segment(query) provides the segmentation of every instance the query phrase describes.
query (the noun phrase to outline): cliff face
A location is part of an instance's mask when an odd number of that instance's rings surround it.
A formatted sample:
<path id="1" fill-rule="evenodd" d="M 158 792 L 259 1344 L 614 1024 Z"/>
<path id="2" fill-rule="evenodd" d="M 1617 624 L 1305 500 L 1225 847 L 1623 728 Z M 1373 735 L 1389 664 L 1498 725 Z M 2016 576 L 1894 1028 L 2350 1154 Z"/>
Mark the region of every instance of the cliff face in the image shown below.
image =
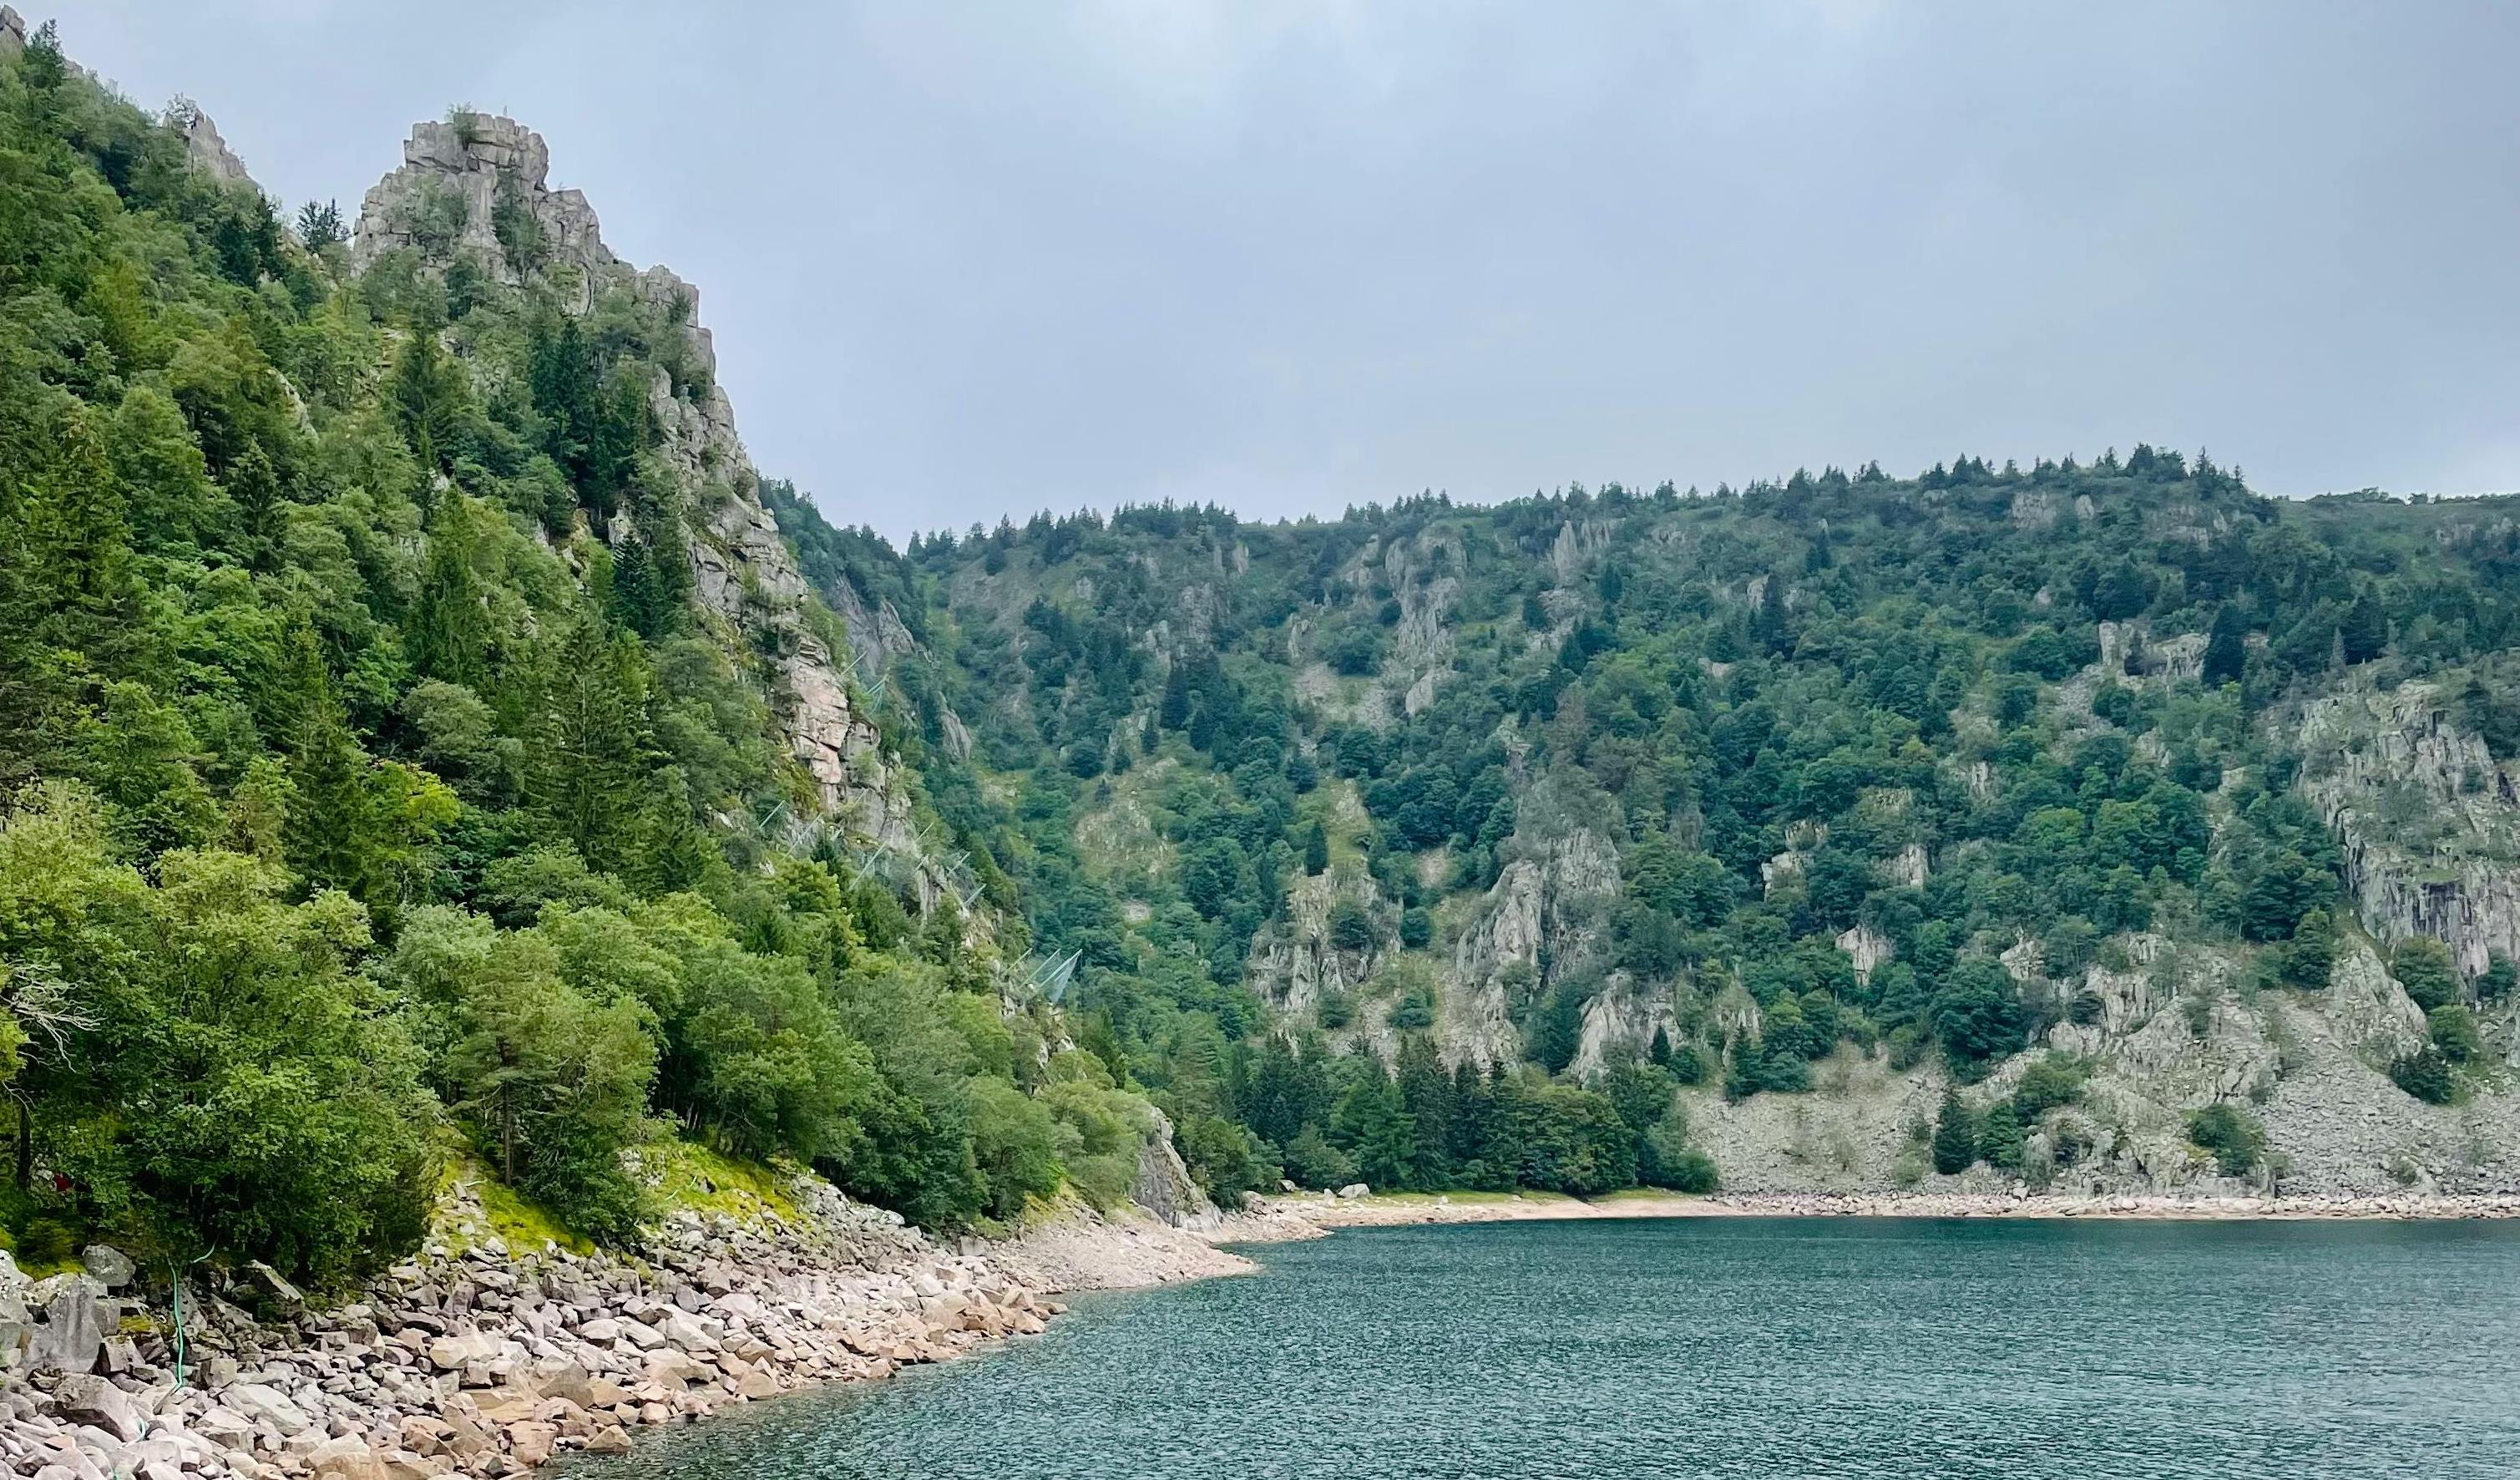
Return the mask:
<path id="1" fill-rule="evenodd" d="M 2387 693 L 2355 682 L 2307 706 L 2302 718 L 2303 793 L 2324 816 L 2341 845 L 2345 884 L 2363 927 L 2385 943 L 2426 934 L 2447 943 L 2464 973 L 2482 972 L 2495 952 L 2520 959 L 2520 791 L 2510 766 L 2494 759 L 2483 740 L 2455 722 L 2448 695 L 2429 681 L 2410 681 Z"/>
<path id="2" fill-rule="evenodd" d="M 698 290 L 660 265 L 641 269 L 617 257 L 603 240 L 598 217 L 580 191 L 549 187 L 549 151 L 541 136 L 511 118 L 460 113 L 450 121 L 418 123 L 404 147 L 404 162 L 367 192 L 350 248 L 353 267 L 368 270 L 391 254 L 407 251 L 437 266 L 465 254 L 509 286 L 537 282 L 558 291 L 563 305 L 583 314 L 607 293 L 621 292 L 680 328 L 682 376 L 656 371 L 648 408 L 662 440 L 657 453 L 687 513 L 688 547 L 698 601 L 735 646 L 764 656 L 773 710 L 791 752 L 815 787 L 816 815 L 793 824 L 799 842 L 820 824 L 834 827 L 869 847 L 909 857 L 922 909 L 938 903 L 947 886 L 924 853 L 896 762 L 885 756 L 876 725 L 855 707 L 847 681 L 827 641 L 804 619 L 807 584 L 759 495 L 759 479 L 738 434 L 732 404 L 716 378 L 713 340 L 698 318 Z M 626 518 L 616 517 L 613 529 L 597 532 L 614 543 L 630 536 Z"/>

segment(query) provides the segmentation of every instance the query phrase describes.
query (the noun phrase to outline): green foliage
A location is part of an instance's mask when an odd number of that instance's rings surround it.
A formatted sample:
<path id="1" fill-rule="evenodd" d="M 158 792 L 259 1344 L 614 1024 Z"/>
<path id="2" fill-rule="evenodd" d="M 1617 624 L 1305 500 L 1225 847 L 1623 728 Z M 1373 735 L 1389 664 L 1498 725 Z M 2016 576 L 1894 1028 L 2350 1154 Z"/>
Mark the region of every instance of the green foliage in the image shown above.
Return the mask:
<path id="1" fill-rule="evenodd" d="M 2019 1172 L 2022 1164 L 2024 1130 L 2014 1099 L 2006 1098 L 1993 1103 L 1981 1121 L 1978 1141 L 1979 1155 L 1991 1166 L 2005 1172 Z"/>
<path id="2" fill-rule="evenodd" d="M 2460 994 L 2459 979 L 2448 948 L 2439 939 L 2416 935 L 2400 943 L 2391 955 L 2390 971 L 2415 1004 L 2428 1012 L 2456 1001 Z"/>
<path id="3" fill-rule="evenodd" d="M 2219 1102 L 2188 1113 L 2185 1131 L 2190 1143 L 2211 1154 L 2223 1176 L 2241 1177 L 2257 1167 L 2264 1157 L 2264 1129 L 2253 1115 L 2235 1105 Z"/>
<path id="4" fill-rule="evenodd" d="M 411 1246 L 429 1192 L 423 1152 L 451 1121 L 500 1179 L 483 1196 L 547 1210 L 578 1233 L 624 1239 L 653 1207 L 631 1163 L 669 1164 L 668 1133 L 735 1158 L 805 1161 L 938 1228 L 1010 1214 L 1067 1179 L 1108 1202 L 1134 1171 L 1146 1103 L 1125 1087 L 1047 1086 L 999 1010 L 989 934 L 913 915 L 881 874 L 789 855 L 780 838 L 808 789 L 774 719 L 776 647 L 732 646 L 692 606 L 691 543 L 709 496 L 662 458 L 653 389 L 703 404 L 683 309 L 604 282 L 545 283 L 538 223 L 504 187 L 487 223 L 525 284 L 510 288 L 451 251 L 469 212 L 454 191 L 424 191 L 407 222 L 419 246 L 348 273 L 338 209 L 309 206 L 287 233 L 266 199 L 188 170 L 185 141 L 64 64 L 48 44 L 0 69 L 0 1068 L 19 1103 L 14 1175 L 37 1216 L 334 1276 Z M 1214 907 L 1247 937 L 1283 862 L 1261 837 L 1234 842 Z M 917 808 L 968 802 L 943 766 L 908 776 Z M 1203 671 L 1211 742 L 1229 728 L 1232 680 Z M 926 631 L 915 593 L 878 585 L 871 593 Z M 1016 907 L 1006 876 L 981 863 L 994 908 Z"/>
<path id="5" fill-rule="evenodd" d="M 2510 958 L 2498 951 L 2491 954 L 2488 967 L 2477 979 L 2476 988 L 2479 998 L 2487 1002 L 2498 1002 L 2509 997 L 2516 983 L 2520 983 L 2520 971 Z"/>
<path id="6" fill-rule="evenodd" d="M 2438 1045 L 2429 1042 L 2415 1052 L 2400 1057 L 2390 1067 L 2390 1077 L 2399 1087 L 2414 1098 L 2437 1105 L 2450 1104 L 2457 1097 L 2458 1087 L 2451 1060 Z"/>
<path id="7" fill-rule="evenodd" d="M 2474 1013 L 2463 1004 L 2452 1002 L 2431 1009 L 2428 1015 L 2428 1034 L 2432 1046 L 2453 1065 L 2470 1063 L 2485 1056 L 2485 1044 Z"/>
<path id="8" fill-rule="evenodd" d="M 1939 1173 L 1952 1176 L 1964 1171 L 1979 1157 L 1978 1119 L 1959 1098 L 1956 1090 L 1947 1089 L 1939 1107 L 1931 1142 L 1934 1169 Z"/>
<path id="9" fill-rule="evenodd" d="M 102 1224 L 138 1223 L 174 1247 L 213 1247 L 334 1277 L 418 1234 L 424 1198 L 423 1157 L 434 1112 L 420 1085 L 420 1053 L 355 966 L 372 940 L 366 911 L 338 891 L 290 903 L 287 877 L 270 862 L 220 851 L 177 851 L 158 857 L 154 881 L 109 857 L 105 809 L 91 794 L 60 783 L 39 789 L 0 824 L 0 957 L 20 1027 L 18 1186 L 40 1165 L 68 1179 L 81 1218 Z"/>
<path id="10" fill-rule="evenodd" d="M 2089 1063 L 2069 1054 L 2051 1051 L 2031 1063 L 2024 1070 L 2010 1100 L 2023 1126 L 2033 1125 L 2048 1111 L 2077 1102 L 2091 1072 Z"/>

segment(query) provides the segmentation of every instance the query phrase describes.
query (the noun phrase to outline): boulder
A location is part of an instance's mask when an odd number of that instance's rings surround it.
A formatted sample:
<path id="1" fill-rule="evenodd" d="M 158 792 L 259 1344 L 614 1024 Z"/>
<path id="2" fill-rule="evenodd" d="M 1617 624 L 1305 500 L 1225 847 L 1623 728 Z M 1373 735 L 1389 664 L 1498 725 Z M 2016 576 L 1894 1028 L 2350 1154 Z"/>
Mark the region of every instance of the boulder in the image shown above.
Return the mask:
<path id="1" fill-rule="evenodd" d="M 45 1321 L 34 1332 L 28 1349 L 30 1365 L 35 1369 L 81 1373 L 94 1369 L 105 1338 L 96 1293 L 84 1278 L 74 1277 L 56 1287 L 47 1305 Z"/>
<path id="2" fill-rule="evenodd" d="M 132 1258 L 108 1244 L 91 1244 L 83 1252 L 82 1263 L 87 1273 L 102 1283 L 109 1291 L 121 1288 L 132 1283 L 137 1273 Z"/>
<path id="3" fill-rule="evenodd" d="M 543 1398 L 562 1398 L 582 1408 L 591 1406 L 593 1399 L 591 1379 L 585 1368 L 576 1363 L 561 1359 L 542 1359 L 518 1376 L 521 1383 Z"/>
<path id="4" fill-rule="evenodd" d="M 608 1345 L 619 1339 L 622 1334 L 622 1323 L 610 1318 L 598 1318 L 586 1321 L 577 1327 L 577 1334 L 583 1339 L 591 1343 Z"/>
<path id="5" fill-rule="evenodd" d="M 589 1454 L 616 1456 L 630 1453 L 632 1446 L 625 1429 L 619 1423 L 600 1427 L 587 1443 L 586 1448 Z"/>
<path id="6" fill-rule="evenodd" d="M 82 1373 L 64 1376 L 55 1392 L 55 1403 L 64 1420 L 102 1429 L 125 1445 L 137 1441 L 142 1433 L 142 1418 L 130 1397 L 105 1377 Z"/>
<path id="7" fill-rule="evenodd" d="M 535 1421 L 512 1423 L 507 1430 L 508 1449 L 517 1462 L 528 1466 L 539 1465 L 550 1458 L 558 1438 L 558 1430 L 553 1424 Z"/>
<path id="8" fill-rule="evenodd" d="M 1364 1197 L 1370 1193 L 1370 1186 L 1363 1182 L 1353 1182 L 1337 1189 L 1336 1196 L 1341 1199 L 1348 1200 Z"/>
<path id="9" fill-rule="evenodd" d="M 250 1420 L 266 1421 L 286 1439 L 305 1433 L 310 1426 L 308 1417 L 292 1400 L 275 1388 L 261 1383 L 238 1382 L 228 1386 L 221 1394 L 222 1404 Z"/>
<path id="10" fill-rule="evenodd" d="M 320 1444 L 306 1457 L 308 1470 L 319 1480 L 385 1480 L 383 1464 L 362 1436 L 351 1434 L 330 1439 Z"/>
<path id="11" fill-rule="evenodd" d="M 265 1262 L 253 1261 L 247 1266 L 248 1282 L 258 1300 L 286 1318 L 292 1318 L 303 1313 L 305 1306 L 303 1294 L 291 1282 Z"/>
<path id="12" fill-rule="evenodd" d="M 379 1456 L 383 1480 L 429 1480 L 446 1474 L 453 1468 L 446 1459 L 439 1457 L 419 1455 L 405 1450 L 392 1450 Z"/>

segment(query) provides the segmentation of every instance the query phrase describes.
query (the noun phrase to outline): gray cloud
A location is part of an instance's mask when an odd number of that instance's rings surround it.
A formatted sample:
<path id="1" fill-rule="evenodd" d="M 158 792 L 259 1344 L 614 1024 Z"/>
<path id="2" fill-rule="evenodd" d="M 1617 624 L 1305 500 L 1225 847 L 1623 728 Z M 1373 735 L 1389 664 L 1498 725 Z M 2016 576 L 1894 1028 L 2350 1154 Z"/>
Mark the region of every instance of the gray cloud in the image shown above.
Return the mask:
<path id="1" fill-rule="evenodd" d="M 2365 486 L 2460 493 L 2519 486 L 2515 147 L 2520 99 L 2506 83 L 2520 14 L 2505 5 L 2066 5 L 1242 4 L 1136 0 L 1074 4 L 413 7 L 272 0 L 259 4 L 92 4 L 61 13 L 67 49 L 151 104 L 180 89 L 207 108 L 264 184 L 288 200 L 356 196 L 392 162 L 407 125 L 460 101 L 515 114 L 551 138 L 556 178 L 587 190 L 616 250 L 694 279 L 756 460 L 813 490 L 832 517 L 892 533 L 1120 500 L 1215 499 L 1254 516 L 1324 512 L 1434 487 L 1483 500 L 1575 480 L 1707 484 L 1876 458 L 1901 471 L 1962 452 L 2024 458 L 2152 439 L 2238 461 L 2262 488 L 2292 495 Z"/>

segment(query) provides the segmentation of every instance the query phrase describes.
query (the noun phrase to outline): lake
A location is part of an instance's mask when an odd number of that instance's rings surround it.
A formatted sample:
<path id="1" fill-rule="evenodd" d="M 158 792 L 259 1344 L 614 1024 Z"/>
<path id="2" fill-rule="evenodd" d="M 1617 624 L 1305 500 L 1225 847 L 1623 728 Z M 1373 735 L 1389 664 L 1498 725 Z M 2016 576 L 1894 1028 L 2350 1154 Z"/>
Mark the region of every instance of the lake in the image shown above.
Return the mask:
<path id="1" fill-rule="evenodd" d="M 2520 1225 L 1680 1219 L 1363 1229 L 1254 1251 L 1266 1272 L 1183 1287 L 1079 1298 L 1048 1335 L 964 1362 L 748 1408 L 716 1422 L 650 1437 L 630 1458 L 576 1463 L 572 1480 L 1019 1480 L 1023 1477 L 1423 1477 L 2146 1476 L 2504 1476 L 2520 1471 Z"/>

